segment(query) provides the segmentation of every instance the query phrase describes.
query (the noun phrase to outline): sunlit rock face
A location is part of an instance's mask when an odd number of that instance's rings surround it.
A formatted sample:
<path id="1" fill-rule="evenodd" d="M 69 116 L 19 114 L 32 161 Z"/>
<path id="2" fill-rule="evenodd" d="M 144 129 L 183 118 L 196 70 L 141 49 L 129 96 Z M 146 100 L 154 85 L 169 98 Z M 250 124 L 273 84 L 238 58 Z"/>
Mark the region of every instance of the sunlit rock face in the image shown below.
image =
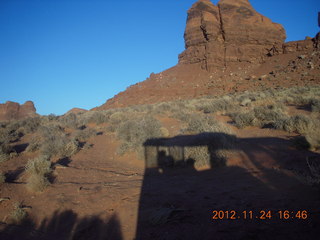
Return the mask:
<path id="1" fill-rule="evenodd" d="M 216 7 L 210 0 L 199 0 L 189 9 L 186 27 L 184 36 L 185 40 L 185 51 L 179 55 L 179 64 L 200 64 L 201 68 L 211 71 L 217 67 L 226 66 L 232 62 L 262 62 L 266 56 L 275 54 L 282 53 L 282 45 L 286 37 L 285 30 L 280 24 L 274 23 L 271 20 L 255 11 L 248 0 L 221 0 Z"/>

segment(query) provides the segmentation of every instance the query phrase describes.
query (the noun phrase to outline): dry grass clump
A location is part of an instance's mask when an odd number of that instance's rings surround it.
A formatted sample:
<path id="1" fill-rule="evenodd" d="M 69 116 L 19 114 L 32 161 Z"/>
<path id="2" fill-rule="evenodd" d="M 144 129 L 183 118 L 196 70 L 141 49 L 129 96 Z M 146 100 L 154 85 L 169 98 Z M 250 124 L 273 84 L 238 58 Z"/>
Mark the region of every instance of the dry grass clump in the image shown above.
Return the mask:
<path id="1" fill-rule="evenodd" d="M 122 122 L 116 130 L 116 134 L 118 138 L 123 142 L 118 151 L 119 154 L 123 154 L 129 150 L 137 150 L 140 156 L 142 154 L 143 144 L 147 139 L 153 138 L 162 137 L 161 128 L 162 126 L 158 120 L 150 116 L 142 116 Z"/>
<path id="2" fill-rule="evenodd" d="M 19 224 L 24 221 L 27 217 L 27 213 L 24 209 L 21 203 L 15 203 L 14 206 L 14 208 L 11 214 L 11 221 L 15 224 Z"/>
<path id="3" fill-rule="evenodd" d="M 27 181 L 27 185 L 30 190 L 38 192 L 42 192 L 46 187 L 50 185 L 50 183 L 49 178 L 52 172 L 51 165 L 51 163 L 48 156 L 47 156 L 42 155 L 34 159 L 30 160 L 29 160 L 26 166 L 26 171 L 28 175 L 29 173 L 29 177 Z"/>

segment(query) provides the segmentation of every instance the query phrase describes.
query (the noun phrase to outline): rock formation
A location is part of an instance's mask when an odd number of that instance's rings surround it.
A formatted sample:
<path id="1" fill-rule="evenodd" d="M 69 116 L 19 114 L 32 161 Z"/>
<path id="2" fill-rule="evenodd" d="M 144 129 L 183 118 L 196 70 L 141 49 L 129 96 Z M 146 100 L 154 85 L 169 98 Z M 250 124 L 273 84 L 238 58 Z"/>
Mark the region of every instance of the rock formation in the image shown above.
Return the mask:
<path id="1" fill-rule="evenodd" d="M 182 99 L 187 99 L 205 96 L 217 96 L 235 92 L 264 90 L 273 88 L 311 85 L 320 84 L 320 32 L 316 37 L 298 41 L 284 43 L 286 36 L 285 31 L 280 24 L 274 23 L 254 10 L 248 0 L 220 0 L 216 7 L 210 0 L 198 0 L 188 11 L 187 23 L 184 36 L 185 40 L 185 51 L 179 55 L 179 63 L 175 66 L 160 73 L 151 75 L 144 81 L 131 86 L 124 91 L 116 95 L 101 106 L 92 110 L 126 107 L 132 105 L 149 104 Z"/>
<path id="2" fill-rule="evenodd" d="M 183 53 L 179 55 L 179 64 L 188 64 L 199 63 L 203 69 L 210 71 L 217 67 L 226 66 L 230 63 L 235 62 L 262 62 L 267 55 L 273 54 L 282 52 L 282 45 L 286 37 L 284 28 L 279 24 L 274 23 L 269 19 L 256 12 L 251 5 L 248 0 L 221 0 L 216 7 L 210 0 L 198 0 L 191 8 L 188 12 L 187 23 L 184 36 L 186 49 Z"/>
<path id="3" fill-rule="evenodd" d="M 15 102 L 8 101 L 4 104 L 0 104 L 0 119 L 1 121 L 12 120 L 23 119 L 21 118 L 31 117 L 36 115 L 36 109 L 33 102 L 32 101 L 28 101 L 21 105 L 20 104 Z"/>

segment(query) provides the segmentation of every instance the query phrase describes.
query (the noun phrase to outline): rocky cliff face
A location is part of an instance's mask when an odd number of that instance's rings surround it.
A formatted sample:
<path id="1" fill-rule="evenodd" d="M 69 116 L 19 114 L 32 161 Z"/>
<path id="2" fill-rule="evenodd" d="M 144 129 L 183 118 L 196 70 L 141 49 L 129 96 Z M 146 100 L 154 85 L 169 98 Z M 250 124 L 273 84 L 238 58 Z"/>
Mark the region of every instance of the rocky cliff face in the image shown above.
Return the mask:
<path id="1" fill-rule="evenodd" d="M 179 64 L 188 64 L 199 63 L 203 69 L 211 71 L 217 67 L 226 66 L 233 62 L 250 62 L 248 63 L 262 62 L 264 58 L 271 54 L 282 53 L 282 45 L 286 37 L 284 28 L 279 24 L 274 23 L 254 10 L 248 0 L 220 0 L 217 7 L 209 0 L 198 0 L 191 8 L 188 12 L 187 23 L 184 36 L 186 49 L 183 53 L 179 55 Z"/>
<path id="2" fill-rule="evenodd" d="M 126 107 L 131 105 L 150 104 L 181 99 L 187 99 L 205 96 L 215 96 L 244 91 L 257 91 L 281 87 L 304 86 L 320 84 L 320 32 L 316 37 L 298 41 L 284 43 L 286 35 L 282 26 L 273 22 L 255 11 L 248 0 L 220 0 L 216 7 L 210 0 L 199 0 L 189 9 L 185 34 L 185 51 L 179 55 L 179 64 L 158 74 L 151 74 L 149 78 L 142 82 L 129 87 L 109 100 L 105 104 L 93 110 L 102 110 L 112 108 Z"/>
<path id="3" fill-rule="evenodd" d="M 29 117 L 35 116 L 36 114 L 36 109 L 33 102 L 32 101 L 28 101 L 21 105 L 20 104 L 15 102 L 8 101 L 4 104 L 0 104 L 0 119 L 1 121 L 6 120 L 15 120 L 24 118 Z"/>

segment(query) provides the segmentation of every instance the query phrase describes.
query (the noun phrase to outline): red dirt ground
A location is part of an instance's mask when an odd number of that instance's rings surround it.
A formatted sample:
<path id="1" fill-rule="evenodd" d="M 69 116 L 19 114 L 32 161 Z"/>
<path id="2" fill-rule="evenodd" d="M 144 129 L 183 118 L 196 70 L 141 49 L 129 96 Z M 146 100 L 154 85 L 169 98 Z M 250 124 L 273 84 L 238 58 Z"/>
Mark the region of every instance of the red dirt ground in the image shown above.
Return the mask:
<path id="1" fill-rule="evenodd" d="M 28 159 L 35 156 L 24 154 L 3 164 L 3 169 L 10 172 L 11 181 L 0 186 L 0 198 L 9 197 L 10 200 L 0 202 L 1 239 L 272 239 L 311 239 L 319 233 L 320 197 L 319 190 L 305 184 L 293 173 L 308 173 L 305 156 L 318 156 L 318 153 L 296 150 L 289 140 L 293 135 L 281 131 L 251 127 L 241 130 L 231 126 L 239 139 L 236 150 L 228 160 L 227 167 L 197 170 L 193 168 L 179 169 L 144 169 L 143 161 L 137 159 L 133 152 L 120 157 L 114 151 L 120 143 L 108 132 L 90 139 L 89 143 L 93 144 L 92 148 L 81 151 L 69 160 L 59 161 L 60 165 L 56 165 L 54 183 L 42 193 L 32 193 L 26 189 L 26 177 L 23 171 L 23 167 Z M 16 201 L 22 201 L 31 219 L 22 225 L 9 225 L 5 223 L 10 217 L 13 205 Z M 212 219 L 214 210 L 237 211 L 236 220 Z M 278 211 L 290 210 L 290 219 L 280 219 Z M 296 219 L 296 213 L 303 210 L 308 211 L 307 219 Z M 272 219 L 255 219 L 262 216 L 262 211 L 271 211 Z M 176 125 L 175 120 L 162 117 L 163 125 Z M 253 219 L 244 219 L 243 211 L 253 211 Z M 228 125 L 229 117 L 219 116 L 218 119 Z"/>

